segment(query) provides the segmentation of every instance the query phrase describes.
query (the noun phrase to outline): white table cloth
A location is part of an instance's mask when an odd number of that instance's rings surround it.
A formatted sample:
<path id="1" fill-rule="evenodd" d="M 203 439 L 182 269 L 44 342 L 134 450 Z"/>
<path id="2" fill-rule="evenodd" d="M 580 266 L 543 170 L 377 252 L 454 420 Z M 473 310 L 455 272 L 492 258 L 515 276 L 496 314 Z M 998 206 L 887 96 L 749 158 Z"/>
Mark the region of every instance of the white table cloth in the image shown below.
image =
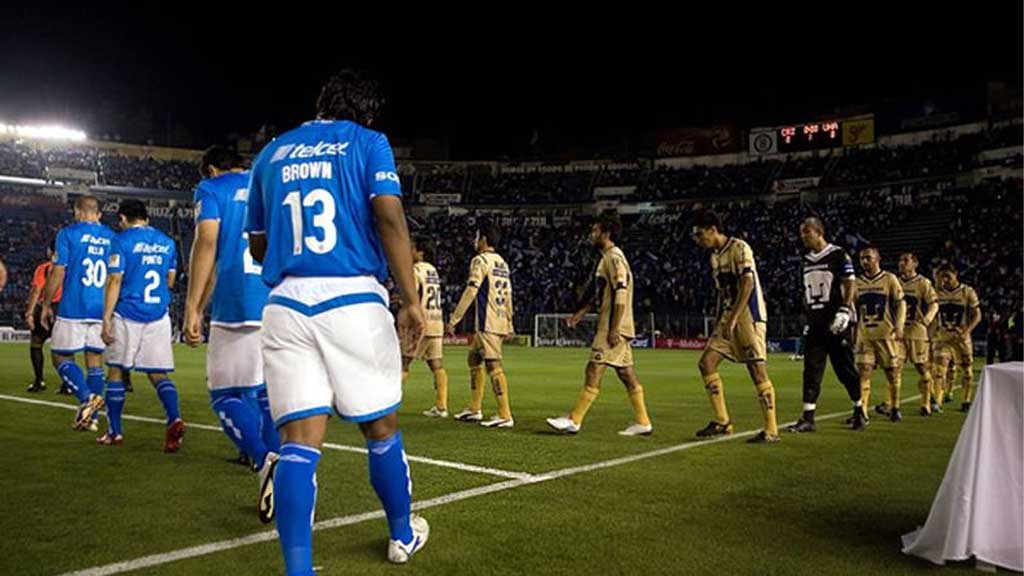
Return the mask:
<path id="1" fill-rule="evenodd" d="M 921 557 L 940 565 L 949 560 L 965 560 L 975 557 L 979 562 L 1024 572 L 1024 362 L 1011 362 L 986 367 L 974 402 L 962 430 L 925 525 L 914 532 L 903 536 L 903 552 Z"/>

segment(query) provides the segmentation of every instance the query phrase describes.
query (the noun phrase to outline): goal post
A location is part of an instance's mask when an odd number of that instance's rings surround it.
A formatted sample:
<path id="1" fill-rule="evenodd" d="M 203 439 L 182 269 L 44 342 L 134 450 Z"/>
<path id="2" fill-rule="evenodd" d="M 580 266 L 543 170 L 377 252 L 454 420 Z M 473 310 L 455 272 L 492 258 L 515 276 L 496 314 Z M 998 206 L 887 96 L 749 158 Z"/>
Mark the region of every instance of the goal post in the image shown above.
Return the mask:
<path id="1" fill-rule="evenodd" d="M 538 314 L 534 316 L 534 330 L 533 347 L 590 347 L 597 328 L 598 314 L 587 314 L 575 328 L 569 328 L 565 322 L 574 314 L 560 313 L 553 314 Z"/>
<path id="2" fill-rule="evenodd" d="M 598 315 L 593 313 L 585 315 L 579 324 L 575 328 L 570 328 L 564 323 L 574 314 L 562 313 L 535 314 L 534 320 L 533 347 L 590 347 L 598 327 Z M 653 313 L 635 318 L 636 332 L 638 337 L 649 336 L 650 342 L 649 346 L 653 348 L 656 331 L 654 324 L 655 319 Z"/>

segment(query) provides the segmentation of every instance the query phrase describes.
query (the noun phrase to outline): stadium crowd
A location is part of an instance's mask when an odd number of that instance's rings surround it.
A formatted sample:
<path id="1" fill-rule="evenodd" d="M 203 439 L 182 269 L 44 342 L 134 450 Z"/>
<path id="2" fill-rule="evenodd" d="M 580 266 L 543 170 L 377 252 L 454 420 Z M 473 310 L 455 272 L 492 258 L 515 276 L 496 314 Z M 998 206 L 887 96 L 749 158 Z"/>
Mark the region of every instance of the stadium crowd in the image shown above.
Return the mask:
<path id="1" fill-rule="evenodd" d="M 594 186 L 639 186 L 633 199 L 667 201 L 715 198 L 708 204 L 721 214 L 729 233 L 741 236 L 754 247 L 775 336 L 799 334 L 802 308 L 798 268 L 802 249 L 797 235 L 800 219 L 817 214 L 828 224 L 829 239 L 853 251 L 923 214 L 950 214 L 949 231 L 921 256 L 925 273 L 945 260 L 962 267 L 962 280 L 977 287 L 984 306 L 1009 319 L 1021 305 L 1021 181 L 958 187 L 947 177 L 980 166 L 979 151 L 1021 143 L 1019 130 L 1003 129 L 897 148 L 880 147 L 814 156 L 718 167 L 696 166 L 684 169 L 631 167 L 604 171 L 491 172 L 489 168 L 453 165 L 409 176 L 416 192 L 460 194 L 468 210 L 414 211 L 413 232 L 435 241 L 434 260 L 444 279 L 446 308 L 456 303 L 473 251 L 472 227 L 479 217 L 497 218 L 505 236 L 500 248 L 512 268 L 519 331 L 530 330 L 534 313 L 569 312 L 588 294 L 596 256 L 585 240 L 592 217 L 586 209 L 519 208 L 495 213 L 486 206 L 590 203 Z M 636 313 L 642 327 L 653 313 L 656 327 L 669 336 L 696 336 L 704 330 L 703 317 L 714 315 L 716 303 L 706 254 L 689 239 L 688 223 L 693 211 L 702 204 L 674 204 L 659 212 L 624 217 L 624 246 L 636 279 Z M 0 141 L 0 175 L 45 178 L 48 166 L 96 170 L 100 183 L 168 190 L 191 190 L 199 179 L 194 164 L 115 154 L 86 146 L 36 147 L 13 141 Z M 1 184 L 2 228 L 0 235 L 12 281 L 0 297 L 0 324 L 21 327 L 29 275 L 42 258 L 57 228 L 71 217 L 65 201 L 21 186 Z M 772 202 L 772 180 L 815 176 L 839 192 Z M 165 229 L 180 242 L 180 253 L 187 254 L 192 231 L 192 218 L 177 215 L 154 219 L 154 225 Z M 1020 154 L 1000 162 L 1020 166 Z M 180 294 L 173 310 L 180 315 Z M 895 253 L 882 256 L 894 262 Z"/>
<path id="2" fill-rule="evenodd" d="M 56 195 L 42 194 L 35 188 L 0 183 L 0 247 L 4 248 L 0 256 L 7 266 L 12 280 L 0 294 L 0 326 L 25 327 L 24 314 L 32 276 L 36 266 L 45 260 L 47 247 L 51 245 L 59 229 L 72 221 L 71 199 Z M 190 246 L 194 228 L 190 206 L 184 206 L 169 215 L 153 215 L 151 224 L 169 234 L 177 241 L 179 255 L 188 253 L 181 248 Z M 172 295 L 171 316 L 177 320 L 183 317 L 184 279 L 184 263 L 179 261 L 179 281 Z M 113 229 L 117 230 L 117 221 L 115 212 L 105 210 L 102 222 Z"/>
<path id="3" fill-rule="evenodd" d="M 817 214 L 830 226 L 829 238 L 853 252 L 920 214 L 956 211 L 947 237 L 952 248 L 935 245 L 922 257 L 924 274 L 944 260 L 951 261 L 963 270 L 962 280 L 977 287 L 984 306 L 1009 311 L 1021 296 L 1021 242 L 1006 242 L 1013 230 L 1020 231 L 1020 182 L 1009 183 L 954 190 L 938 195 L 929 189 L 868 190 L 856 195 L 856 202 L 845 196 L 817 202 L 788 201 L 768 205 L 755 200 L 708 204 L 722 216 L 728 232 L 746 239 L 754 248 L 770 314 L 779 328 L 770 331 L 775 335 L 800 333 L 803 291 L 797 270 L 803 249 L 797 234 L 803 217 Z M 511 267 L 516 296 L 517 326 L 531 328 L 533 314 L 571 311 L 590 292 L 589 282 L 597 256 L 586 242 L 592 216 L 535 216 L 523 211 L 491 217 L 486 211 L 455 214 L 442 211 L 414 221 L 414 232 L 436 242 L 435 262 L 444 280 L 446 302 L 452 304 L 459 296 L 472 255 L 473 225 L 477 218 L 496 218 L 505 233 L 500 249 Z M 625 219 L 623 247 L 631 263 L 636 284 L 635 310 L 642 325 L 651 313 L 660 332 L 679 336 L 695 336 L 703 329 L 703 316 L 714 316 L 716 301 L 706 252 L 695 246 L 688 233 L 693 207 Z M 1006 211 L 1008 205 L 1018 215 L 1014 218 L 994 219 L 993 214 Z M 956 250 L 952 257 L 941 257 L 943 250 Z M 886 254 L 886 262 L 894 262 L 898 254 Z"/>
<path id="4" fill-rule="evenodd" d="M 65 168 L 90 171 L 96 173 L 97 183 L 116 186 L 128 186 L 161 190 L 188 191 L 194 188 L 199 179 L 194 163 L 174 160 L 158 160 L 150 157 L 120 154 L 109 150 L 75 145 L 44 147 L 31 146 L 19 140 L 0 141 L 0 175 L 42 179 L 48 179 L 48 169 Z"/>

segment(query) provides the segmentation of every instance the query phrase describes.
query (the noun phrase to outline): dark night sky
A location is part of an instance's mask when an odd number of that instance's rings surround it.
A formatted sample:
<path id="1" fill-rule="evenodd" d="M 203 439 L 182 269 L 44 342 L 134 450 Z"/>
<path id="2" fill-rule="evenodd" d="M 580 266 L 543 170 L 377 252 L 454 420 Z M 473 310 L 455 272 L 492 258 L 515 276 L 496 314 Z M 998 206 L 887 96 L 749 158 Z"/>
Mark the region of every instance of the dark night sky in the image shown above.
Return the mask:
<path id="1" fill-rule="evenodd" d="M 345 64 L 369 68 L 386 82 L 389 103 L 380 127 L 396 138 L 438 137 L 449 139 L 458 158 L 488 157 L 521 150 L 537 127 L 545 140 L 559 146 L 613 142 L 655 128 L 730 122 L 745 126 L 803 121 L 852 105 L 933 97 L 982 101 L 990 79 L 1021 85 L 1022 2 L 972 3 L 974 13 L 955 13 L 936 1 L 892 14 L 894 3 L 847 2 L 845 11 L 827 15 L 819 2 L 813 14 L 749 14 L 739 4 L 720 13 L 658 18 L 652 6 L 626 15 L 602 13 L 603 23 L 510 4 L 458 16 L 424 18 L 383 2 L 385 18 L 334 2 L 334 11 L 298 2 L 224 8 L 149 1 L 145 7 L 55 8 L 4 7 L 0 40 L 0 122 L 57 121 L 83 127 L 91 134 L 119 133 L 132 140 L 145 139 L 140 127 L 158 125 L 148 136 L 166 142 L 174 124 L 184 127 L 197 147 L 223 140 L 229 132 L 251 133 L 267 122 L 284 129 L 309 118 L 321 80 Z M 288 17 L 267 16 L 291 8 Z"/>

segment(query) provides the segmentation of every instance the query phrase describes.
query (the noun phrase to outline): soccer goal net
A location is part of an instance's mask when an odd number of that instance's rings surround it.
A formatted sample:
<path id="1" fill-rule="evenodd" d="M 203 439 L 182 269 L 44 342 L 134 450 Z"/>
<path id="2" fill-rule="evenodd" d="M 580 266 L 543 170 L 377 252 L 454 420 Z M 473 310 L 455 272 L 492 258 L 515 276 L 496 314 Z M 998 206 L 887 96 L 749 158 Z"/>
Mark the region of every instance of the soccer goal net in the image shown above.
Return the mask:
<path id="1" fill-rule="evenodd" d="M 539 314 L 534 316 L 534 347 L 589 347 L 597 330 L 598 314 L 587 314 L 579 324 L 572 328 L 566 325 L 566 321 L 574 315 L 564 314 Z"/>

